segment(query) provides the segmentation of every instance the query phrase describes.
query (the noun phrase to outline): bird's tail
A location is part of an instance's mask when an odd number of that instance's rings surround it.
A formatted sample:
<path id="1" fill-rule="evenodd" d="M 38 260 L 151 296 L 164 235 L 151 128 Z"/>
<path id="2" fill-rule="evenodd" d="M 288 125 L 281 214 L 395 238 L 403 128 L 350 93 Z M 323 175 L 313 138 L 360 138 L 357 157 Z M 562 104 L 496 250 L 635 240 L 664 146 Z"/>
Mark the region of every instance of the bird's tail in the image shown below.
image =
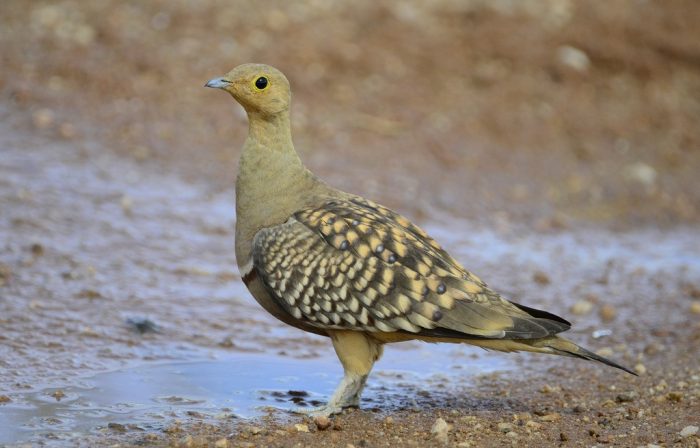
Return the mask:
<path id="1" fill-rule="evenodd" d="M 566 339 L 556 336 L 542 339 L 522 342 L 529 342 L 535 348 L 545 349 L 551 353 L 565 356 L 569 356 L 583 359 L 596 361 L 621 370 L 636 376 L 638 375 L 632 370 L 594 353 Z"/>

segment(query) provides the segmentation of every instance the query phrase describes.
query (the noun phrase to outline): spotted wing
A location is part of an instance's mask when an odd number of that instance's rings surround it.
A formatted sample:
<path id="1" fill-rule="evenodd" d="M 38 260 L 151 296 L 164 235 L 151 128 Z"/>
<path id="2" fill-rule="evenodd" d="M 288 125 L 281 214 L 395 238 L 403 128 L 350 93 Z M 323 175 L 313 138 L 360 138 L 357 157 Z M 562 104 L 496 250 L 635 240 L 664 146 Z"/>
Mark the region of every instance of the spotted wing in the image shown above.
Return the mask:
<path id="1" fill-rule="evenodd" d="M 261 230 L 255 237 L 253 251 L 254 267 L 275 300 L 291 315 L 307 324 L 324 329 L 345 329 L 381 332 L 403 331 L 426 336 L 468 338 L 541 338 L 569 329 L 569 323 L 554 315 L 515 304 L 502 298 L 478 278 L 466 270 L 421 229 L 405 218 L 380 205 L 361 198 L 327 200 L 320 206 L 299 211 L 285 224 Z"/>

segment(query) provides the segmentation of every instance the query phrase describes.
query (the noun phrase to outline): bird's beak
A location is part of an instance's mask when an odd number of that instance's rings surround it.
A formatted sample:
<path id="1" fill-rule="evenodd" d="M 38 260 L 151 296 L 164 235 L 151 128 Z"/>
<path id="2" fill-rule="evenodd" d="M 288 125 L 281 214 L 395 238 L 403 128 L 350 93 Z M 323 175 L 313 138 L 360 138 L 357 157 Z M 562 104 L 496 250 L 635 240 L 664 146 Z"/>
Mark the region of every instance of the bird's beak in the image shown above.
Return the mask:
<path id="1" fill-rule="evenodd" d="M 218 77 L 220 78 L 215 78 L 208 81 L 205 85 L 205 87 L 221 89 L 223 89 L 232 84 L 231 81 L 230 81 L 223 77 Z"/>

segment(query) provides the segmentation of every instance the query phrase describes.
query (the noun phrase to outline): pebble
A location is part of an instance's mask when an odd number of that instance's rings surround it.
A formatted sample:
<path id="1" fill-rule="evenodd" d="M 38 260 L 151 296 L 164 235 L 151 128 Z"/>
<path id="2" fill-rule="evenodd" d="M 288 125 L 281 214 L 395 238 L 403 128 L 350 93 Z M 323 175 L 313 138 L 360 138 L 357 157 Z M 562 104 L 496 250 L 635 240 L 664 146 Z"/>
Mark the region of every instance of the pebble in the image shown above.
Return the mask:
<path id="1" fill-rule="evenodd" d="M 646 187 L 650 187 L 654 185 L 657 177 L 657 173 L 656 169 L 649 165 L 641 162 L 637 162 L 629 165 L 624 168 L 623 173 L 624 177 L 628 180 L 637 182 Z"/>
<path id="2" fill-rule="evenodd" d="M 569 45 L 559 46 L 557 50 L 557 58 L 560 63 L 578 72 L 584 72 L 588 70 L 591 64 L 590 58 L 588 56 L 584 51 Z"/>
<path id="3" fill-rule="evenodd" d="M 517 433 L 513 431 L 510 431 L 506 433 L 506 437 L 513 438 L 517 438 L 518 436 L 518 434 Z"/>
<path id="4" fill-rule="evenodd" d="M 449 440 L 448 439 L 449 426 L 445 420 L 441 418 L 437 418 L 431 428 L 431 433 L 435 435 L 435 437 L 438 441 L 442 443 L 447 444 Z"/>
<path id="5" fill-rule="evenodd" d="M 558 421 L 561 417 L 559 413 L 552 413 L 540 417 L 540 420 L 545 422 L 549 422 Z"/>
<path id="6" fill-rule="evenodd" d="M 108 423 L 107 427 L 111 430 L 116 432 L 120 432 L 122 433 L 127 431 L 125 425 L 118 423 Z"/>
<path id="7" fill-rule="evenodd" d="M 5 395 L 0 395 L 0 403 L 7 403 L 12 401 L 12 400 L 9 396 Z"/>
<path id="8" fill-rule="evenodd" d="M 700 301 L 692 301 L 690 307 L 690 312 L 694 314 L 700 314 Z"/>
<path id="9" fill-rule="evenodd" d="M 331 420 L 326 416 L 317 416 L 314 418 L 314 422 L 319 430 L 324 430 L 328 429 L 331 425 Z"/>
<path id="10" fill-rule="evenodd" d="M 593 307 L 592 303 L 586 300 L 580 300 L 573 305 L 570 309 L 571 313 L 577 315 L 584 315 L 590 313 Z"/>
<path id="11" fill-rule="evenodd" d="M 672 391 L 667 394 L 666 398 L 670 401 L 675 402 L 681 402 L 683 399 L 683 395 L 681 392 L 673 391 Z"/>
<path id="12" fill-rule="evenodd" d="M 543 425 L 533 420 L 528 420 L 525 425 L 530 428 L 535 429 L 541 429 Z"/>
<path id="13" fill-rule="evenodd" d="M 72 139 L 76 137 L 77 133 L 77 132 L 74 126 L 70 123 L 64 123 L 59 126 L 59 133 L 62 138 L 67 139 Z"/>
<path id="14" fill-rule="evenodd" d="M 547 285 L 551 283 L 549 276 L 545 273 L 540 271 L 536 271 L 533 275 L 533 279 L 537 284 L 542 285 Z"/>
<path id="15" fill-rule="evenodd" d="M 599 311 L 599 315 L 602 321 L 607 322 L 613 321 L 617 315 L 617 311 L 615 307 L 608 304 L 606 304 L 601 307 Z"/>
<path id="16" fill-rule="evenodd" d="M 644 375 L 647 371 L 647 370 L 644 364 L 640 363 L 637 363 L 634 367 L 635 372 L 640 375 Z"/>
<path id="17" fill-rule="evenodd" d="M 389 416 L 387 417 L 386 417 L 384 421 L 385 425 L 389 426 L 393 425 L 394 421 L 393 417 Z"/>
<path id="18" fill-rule="evenodd" d="M 550 386 L 549 384 L 545 384 L 540 390 L 541 393 L 548 394 L 553 393 L 557 393 L 561 392 L 561 387 L 559 386 Z"/>
<path id="19" fill-rule="evenodd" d="M 633 402 L 638 396 L 637 392 L 633 391 L 628 391 L 630 392 L 625 392 L 621 393 L 616 396 L 616 401 L 619 403 Z"/>
<path id="20" fill-rule="evenodd" d="M 698 426 L 689 425 L 689 426 L 684 427 L 680 432 L 680 436 L 684 438 L 686 438 L 694 435 L 697 434 L 700 429 Z"/>
<path id="21" fill-rule="evenodd" d="M 509 423 L 499 423 L 497 426 L 498 430 L 503 433 L 507 433 L 512 431 L 513 425 Z"/>
<path id="22" fill-rule="evenodd" d="M 301 432 L 308 433 L 310 432 L 309 429 L 308 425 L 304 424 L 295 424 L 294 427 L 295 428 L 297 432 Z"/>
<path id="23" fill-rule="evenodd" d="M 229 444 L 228 440 L 225 438 L 221 438 L 216 441 L 214 445 L 215 447 L 216 448 L 228 448 Z"/>
<path id="24" fill-rule="evenodd" d="M 33 114 L 32 118 L 34 126 L 39 129 L 44 129 L 49 127 L 53 125 L 55 120 L 54 114 L 51 110 L 47 109 L 40 109 Z"/>

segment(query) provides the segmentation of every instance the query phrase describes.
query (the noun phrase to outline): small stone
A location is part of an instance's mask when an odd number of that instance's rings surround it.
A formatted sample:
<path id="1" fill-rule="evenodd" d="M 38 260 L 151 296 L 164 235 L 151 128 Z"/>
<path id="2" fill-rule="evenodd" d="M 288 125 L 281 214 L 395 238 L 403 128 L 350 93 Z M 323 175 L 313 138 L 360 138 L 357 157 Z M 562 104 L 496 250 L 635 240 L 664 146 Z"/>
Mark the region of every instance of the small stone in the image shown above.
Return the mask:
<path id="1" fill-rule="evenodd" d="M 37 243 L 33 243 L 30 247 L 31 252 L 34 257 L 38 257 L 44 255 L 45 251 L 44 247 L 41 244 Z"/>
<path id="2" fill-rule="evenodd" d="M 552 422 L 560 420 L 561 417 L 559 413 L 552 413 L 540 417 L 540 420 L 546 422 Z"/>
<path id="3" fill-rule="evenodd" d="M 599 435 L 595 438 L 598 443 L 607 444 L 611 443 L 611 441 L 610 436 L 606 435 Z"/>
<path id="4" fill-rule="evenodd" d="M 295 424 L 294 427 L 295 428 L 297 432 L 301 432 L 308 433 L 310 432 L 309 429 L 308 425 L 304 424 Z"/>
<path id="5" fill-rule="evenodd" d="M 573 305 L 570 309 L 571 313 L 577 315 L 584 315 L 588 314 L 592 310 L 593 304 L 586 300 L 580 300 Z"/>
<path id="6" fill-rule="evenodd" d="M 549 384 L 545 384 L 540 390 L 541 393 L 548 394 L 561 392 L 561 387 L 557 386 L 550 386 Z"/>
<path id="7" fill-rule="evenodd" d="M 249 428 L 252 435 L 256 435 L 260 434 L 263 430 L 261 427 L 255 426 L 253 426 Z"/>
<path id="8" fill-rule="evenodd" d="M 669 401 L 676 402 L 681 402 L 683 399 L 683 394 L 680 392 L 675 391 L 671 391 L 666 396 Z"/>
<path id="9" fill-rule="evenodd" d="M 627 391 L 629 392 L 624 392 L 617 395 L 615 400 L 619 403 L 633 402 L 638 396 L 637 392 L 633 391 Z"/>
<path id="10" fill-rule="evenodd" d="M 599 311 L 599 315 L 602 321 L 607 322 L 613 321 L 617 315 L 617 311 L 615 307 L 608 304 L 606 304 L 601 307 Z"/>
<path id="11" fill-rule="evenodd" d="M 538 430 L 542 428 L 542 424 L 533 420 L 530 420 L 526 422 L 525 426 L 533 429 Z"/>
<path id="12" fill-rule="evenodd" d="M 549 276 L 545 273 L 540 271 L 536 271 L 533 275 L 533 280 L 538 284 L 543 286 L 551 283 Z"/>
<path id="13" fill-rule="evenodd" d="M 627 180 L 637 182 L 646 187 L 650 187 L 654 185 L 657 177 L 657 170 L 651 166 L 641 162 L 637 162 L 624 167 L 623 174 Z"/>
<path id="14" fill-rule="evenodd" d="M 229 447 L 229 443 L 227 439 L 225 438 L 220 438 L 214 443 L 215 448 L 227 448 Z"/>
<path id="15" fill-rule="evenodd" d="M 684 438 L 686 438 L 694 435 L 697 434 L 700 429 L 698 426 L 689 425 L 689 426 L 684 427 L 680 432 L 680 436 Z"/>
<path id="16" fill-rule="evenodd" d="M 60 401 L 61 399 L 65 397 L 65 394 L 62 390 L 58 389 L 50 395 L 56 399 L 56 401 Z"/>
<path id="17" fill-rule="evenodd" d="M 664 347 L 660 344 L 655 342 L 653 342 L 649 344 L 644 348 L 644 354 L 649 356 L 653 356 L 657 354 L 661 351 L 662 351 Z"/>
<path id="18" fill-rule="evenodd" d="M 562 432 L 560 434 L 560 441 L 567 441 L 569 440 L 569 436 L 566 433 Z"/>
<path id="19" fill-rule="evenodd" d="M 647 370 L 644 364 L 640 363 L 637 363 L 634 367 L 634 371 L 639 375 L 644 375 L 647 371 Z"/>
<path id="20" fill-rule="evenodd" d="M 108 423 L 107 428 L 113 431 L 122 433 L 127 431 L 126 426 L 122 424 L 118 423 Z"/>
<path id="21" fill-rule="evenodd" d="M 3 403 L 8 403 L 12 401 L 12 400 L 9 396 L 5 395 L 0 395 L 0 404 Z"/>
<path id="22" fill-rule="evenodd" d="M 692 301 L 690 307 L 690 312 L 694 314 L 700 314 L 700 301 L 699 301 L 695 300 L 697 301 Z"/>
<path id="23" fill-rule="evenodd" d="M 331 425 L 331 420 L 326 416 L 317 416 L 314 418 L 314 422 L 317 428 L 322 431 L 328 429 Z"/>
<path id="24" fill-rule="evenodd" d="M 513 425 L 509 423 L 499 423 L 497 426 L 498 430 L 503 433 L 507 433 L 511 431 L 512 431 Z"/>
<path id="25" fill-rule="evenodd" d="M 506 433 L 506 437 L 512 438 L 514 439 L 518 437 L 518 435 L 517 433 L 513 431 L 510 431 Z"/>
<path id="26" fill-rule="evenodd" d="M 127 195 L 123 195 L 120 199 L 120 205 L 122 209 L 125 214 L 130 215 L 132 212 L 133 204 L 133 200 Z"/>
<path id="27" fill-rule="evenodd" d="M 54 113 L 49 109 L 40 109 L 32 114 L 32 119 L 35 127 L 39 129 L 45 129 L 53 125 L 55 120 Z"/>
<path id="28" fill-rule="evenodd" d="M 386 426 L 390 426 L 393 425 L 394 421 L 393 417 L 389 416 L 387 416 L 384 421 L 384 423 Z"/>
<path id="29" fill-rule="evenodd" d="M 434 434 L 436 439 L 443 444 L 447 444 L 449 440 L 448 438 L 449 426 L 445 420 L 439 417 L 432 426 L 431 429 L 431 433 Z"/>
<path id="30" fill-rule="evenodd" d="M 59 133 L 62 138 L 67 139 L 74 139 L 77 134 L 75 127 L 70 123 L 62 123 L 59 127 Z"/>
<path id="31" fill-rule="evenodd" d="M 557 60 L 562 64 L 578 72 L 584 72 L 588 70 L 591 64 L 590 59 L 584 51 L 569 45 L 564 45 L 557 48 Z"/>

